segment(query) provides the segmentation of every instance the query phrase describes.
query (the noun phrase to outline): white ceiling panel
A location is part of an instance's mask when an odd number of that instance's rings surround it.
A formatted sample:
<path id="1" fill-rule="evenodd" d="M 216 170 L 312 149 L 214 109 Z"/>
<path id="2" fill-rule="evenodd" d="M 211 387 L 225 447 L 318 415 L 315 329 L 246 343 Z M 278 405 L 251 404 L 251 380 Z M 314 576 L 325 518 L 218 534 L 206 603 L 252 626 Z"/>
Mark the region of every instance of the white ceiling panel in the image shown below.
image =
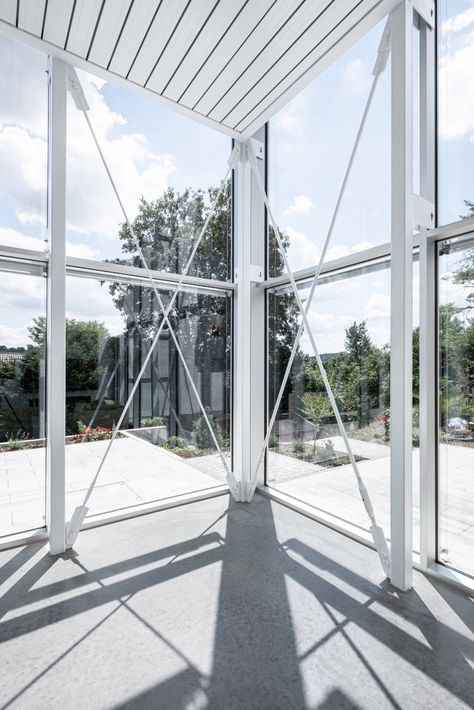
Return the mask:
<path id="1" fill-rule="evenodd" d="M 0 19 L 10 24 L 16 24 L 17 6 L 17 0 L 3 0 L 0 4 Z"/>
<path id="2" fill-rule="evenodd" d="M 189 0 L 162 0 L 157 14 L 139 50 L 135 60 L 127 76 L 131 80 L 143 86 L 145 86 L 155 66 L 159 60 L 166 46 L 172 41 L 175 30 L 186 8 L 189 4 Z"/>
<path id="3" fill-rule="evenodd" d="M 220 37 L 222 42 L 226 33 L 228 33 L 247 2 L 247 0 L 221 0 L 214 11 L 211 22 L 206 23 L 201 32 L 172 76 L 164 91 L 165 96 L 177 102 L 209 58 L 210 53 L 215 45 L 215 38 Z"/>
<path id="4" fill-rule="evenodd" d="M 254 81 L 244 100 L 239 92 L 239 87 L 235 86 L 224 96 L 212 117 L 236 126 L 254 109 L 262 110 L 262 104 L 270 88 L 280 87 L 287 77 L 289 68 L 297 67 L 301 72 L 301 63 L 309 56 L 321 55 L 327 47 L 332 45 L 335 39 L 344 33 L 348 17 L 352 21 L 365 14 L 367 5 L 372 5 L 378 0 L 366 0 L 362 3 L 358 0 L 354 0 L 353 7 L 342 17 L 334 3 L 326 2 L 326 6 L 312 22 L 303 22 L 301 33 L 294 42 L 285 42 L 289 49 L 282 52 L 280 47 L 269 47 L 249 68 L 246 73 L 250 72 Z M 239 83 L 246 82 L 246 87 L 252 84 L 244 73 Z"/>
<path id="5" fill-rule="evenodd" d="M 67 41 L 66 50 L 81 57 L 86 57 L 89 51 L 90 45 L 103 3 L 103 0 L 84 0 L 76 5 Z"/>
<path id="6" fill-rule="evenodd" d="M 0 32 L 51 54 L 109 80 L 114 81 L 195 119 L 235 137 L 246 136 L 258 128 L 341 53 L 396 5 L 398 0 L 0 0 Z"/>
<path id="7" fill-rule="evenodd" d="M 140 0 L 140 3 L 135 2 L 132 7 L 129 15 L 109 66 L 110 70 L 122 76 L 127 76 L 134 60 L 161 4 L 161 0 Z"/>
<path id="8" fill-rule="evenodd" d="M 64 48 L 66 41 L 74 7 L 74 0 L 48 0 L 46 10 L 43 33 L 43 39 L 48 42 L 57 46 Z"/>
<path id="9" fill-rule="evenodd" d="M 40 36 L 42 36 L 46 0 L 21 0 L 18 4 L 18 26 L 22 29 L 30 33 Z"/>
<path id="10" fill-rule="evenodd" d="M 126 20 L 131 4 L 131 0 L 106 0 L 101 12 L 100 18 L 96 27 L 95 34 L 87 59 L 93 63 L 103 67 L 107 67 Z"/>
<path id="11" fill-rule="evenodd" d="M 176 28 L 171 41 L 167 43 L 156 64 L 146 86 L 154 91 L 161 93 L 178 67 L 206 24 L 212 19 L 212 15 L 218 3 L 214 0 L 200 0 L 199 3 L 190 4 Z"/>

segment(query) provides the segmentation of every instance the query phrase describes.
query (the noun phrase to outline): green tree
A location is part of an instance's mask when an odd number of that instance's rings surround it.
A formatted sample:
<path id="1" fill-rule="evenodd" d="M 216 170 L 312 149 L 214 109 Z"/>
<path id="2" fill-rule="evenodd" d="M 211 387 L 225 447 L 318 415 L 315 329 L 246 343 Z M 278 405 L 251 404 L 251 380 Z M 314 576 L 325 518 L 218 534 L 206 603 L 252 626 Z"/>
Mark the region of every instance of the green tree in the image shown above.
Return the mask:
<path id="1" fill-rule="evenodd" d="M 321 423 L 325 417 L 331 414 L 332 410 L 327 394 L 306 392 L 301 398 L 303 414 L 314 426 L 313 449 L 313 456 L 316 456 L 316 442 L 320 431 Z"/>

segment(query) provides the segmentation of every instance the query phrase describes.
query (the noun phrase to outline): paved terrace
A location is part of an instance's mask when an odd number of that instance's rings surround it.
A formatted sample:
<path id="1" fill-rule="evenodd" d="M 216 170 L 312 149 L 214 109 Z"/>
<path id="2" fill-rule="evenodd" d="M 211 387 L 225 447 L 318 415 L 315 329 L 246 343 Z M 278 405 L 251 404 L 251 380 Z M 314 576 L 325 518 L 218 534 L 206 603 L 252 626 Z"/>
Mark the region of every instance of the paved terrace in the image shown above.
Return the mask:
<path id="1" fill-rule="evenodd" d="M 223 467 L 219 457 L 215 455 L 186 460 L 136 437 L 128 436 L 115 441 L 90 501 L 91 514 L 110 511 L 214 487 L 225 482 Z M 316 510 L 331 514 L 339 523 L 350 523 L 357 531 L 369 531 L 369 522 L 359 495 L 351 465 L 329 468 L 298 460 L 290 456 L 272 451 L 269 456 L 268 483 L 298 500 L 313 505 Z M 448 473 L 439 502 L 440 518 L 439 538 L 444 560 L 474 575 L 474 449 L 443 444 L 440 449 L 440 461 Z M 43 525 L 44 495 L 44 449 L 28 449 L 0 454 L 0 534 L 7 534 Z M 389 446 L 351 439 L 353 451 L 365 459 L 359 463 L 360 470 L 371 497 L 378 521 L 388 536 L 390 531 L 390 467 Z M 86 489 L 98 466 L 108 441 L 70 445 L 66 447 L 66 504 L 68 516 L 82 502 Z M 413 491 L 414 547 L 419 550 L 419 451 L 413 450 Z M 340 437 L 331 437 L 336 450 L 343 451 L 344 447 Z"/>

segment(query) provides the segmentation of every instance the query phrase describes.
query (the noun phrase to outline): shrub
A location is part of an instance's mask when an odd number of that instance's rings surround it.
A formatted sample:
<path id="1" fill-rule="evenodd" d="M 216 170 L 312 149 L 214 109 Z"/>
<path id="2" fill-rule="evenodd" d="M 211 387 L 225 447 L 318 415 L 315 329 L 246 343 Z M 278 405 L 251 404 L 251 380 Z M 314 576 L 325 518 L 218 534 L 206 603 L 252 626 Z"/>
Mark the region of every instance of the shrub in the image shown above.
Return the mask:
<path id="1" fill-rule="evenodd" d="M 165 417 L 156 416 L 151 418 L 146 418 L 141 421 L 141 425 L 142 427 L 146 427 L 163 426 L 165 423 Z"/>
<path id="2" fill-rule="evenodd" d="M 200 416 L 194 424 L 192 435 L 194 442 L 199 449 L 214 449 L 215 447 L 214 441 L 204 416 Z M 206 413 L 219 446 L 222 446 L 223 442 L 222 430 L 216 417 L 211 413 L 210 409 L 206 407 Z"/>
<path id="3" fill-rule="evenodd" d="M 279 446 L 279 439 L 275 434 L 271 434 L 269 438 L 268 443 L 269 448 L 278 448 Z"/>
<path id="4" fill-rule="evenodd" d="M 297 454 L 304 454 L 305 452 L 305 441 L 303 438 L 297 437 L 293 440 L 293 452 Z"/>
<path id="5" fill-rule="evenodd" d="M 27 440 L 29 439 L 29 435 L 25 432 L 20 429 L 16 434 L 8 434 L 7 442 L 10 450 L 18 450 L 22 448 Z"/>
<path id="6" fill-rule="evenodd" d="M 95 427 L 85 426 L 83 422 L 79 420 L 77 423 L 79 434 L 75 436 L 75 441 L 79 442 L 107 440 L 111 438 L 113 430 L 108 428 L 99 426 Z"/>
<path id="7" fill-rule="evenodd" d="M 185 449 L 187 445 L 186 440 L 181 437 L 173 435 L 162 441 L 161 446 L 168 450 L 181 449 Z"/>

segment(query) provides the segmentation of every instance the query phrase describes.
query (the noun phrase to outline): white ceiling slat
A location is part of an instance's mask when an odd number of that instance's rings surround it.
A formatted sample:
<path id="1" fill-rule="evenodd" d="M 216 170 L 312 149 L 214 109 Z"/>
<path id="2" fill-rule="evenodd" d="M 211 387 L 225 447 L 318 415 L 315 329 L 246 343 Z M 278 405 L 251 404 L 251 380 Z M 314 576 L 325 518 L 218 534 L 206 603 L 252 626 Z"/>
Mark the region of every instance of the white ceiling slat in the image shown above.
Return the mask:
<path id="1" fill-rule="evenodd" d="M 217 45 L 209 48 L 209 58 L 197 73 L 192 82 L 180 99 L 181 104 L 193 108 L 197 103 L 214 80 L 218 77 L 220 72 L 245 39 L 258 24 L 275 1 L 276 0 L 250 0 L 225 35 Z"/>
<path id="2" fill-rule="evenodd" d="M 175 69 L 182 60 L 194 39 L 208 19 L 210 14 L 216 6 L 216 0 L 199 0 L 199 3 L 195 3 L 188 6 L 184 15 L 181 19 L 173 35 L 172 40 L 166 47 L 154 69 L 147 84 L 148 87 L 161 94 L 167 84 Z"/>
<path id="3" fill-rule="evenodd" d="M 96 32 L 88 58 L 88 60 L 103 67 L 107 66 L 124 23 L 132 0 L 106 0 L 97 28 Z"/>
<path id="4" fill-rule="evenodd" d="M 21 0 L 19 5 L 18 22 L 18 27 L 37 36 L 41 36 L 46 0 Z"/>
<path id="5" fill-rule="evenodd" d="M 266 94 L 258 103 L 252 102 L 253 106 L 251 111 L 236 125 L 236 130 L 247 135 L 251 135 L 257 126 L 263 125 L 268 119 L 283 107 L 295 96 L 308 85 L 345 51 L 388 14 L 399 0 L 384 0 L 380 3 L 375 0 L 371 0 L 371 7 L 366 4 L 354 11 L 348 19 L 342 23 L 294 69 L 278 84 L 272 87 L 269 82 Z"/>
<path id="6" fill-rule="evenodd" d="M 17 0 L 3 0 L 0 6 L 0 19 L 12 25 L 16 25 Z"/>
<path id="7" fill-rule="evenodd" d="M 19 0 L 0 0 L 0 34 L 20 41 L 122 86 L 233 137 L 248 137 L 390 11 L 400 0 Z"/>
<path id="8" fill-rule="evenodd" d="M 113 57 L 109 65 L 110 70 L 122 76 L 127 75 L 141 43 L 160 4 L 160 0 L 140 0 L 140 2 L 135 2 L 131 10 L 123 32 L 118 43 Z"/>
<path id="9" fill-rule="evenodd" d="M 316 54 L 323 38 L 329 34 L 329 43 L 333 42 L 331 35 L 348 14 L 352 15 L 350 23 L 354 17 L 354 6 L 358 4 L 364 14 L 372 5 L 375 0 L 365 0 L 364 4 L 356 0 L 352 0 L 352 7 L 342 10 L 341 6 L 331 3 L 323 13 L 317 19 L 292 46 L 282 36 L 283 46 L 290 46 L 286 53 L 280 44 L 272 53 L 270 46 L 268 56 L 261 55 L 252 68 L 255 78 L 253 87 L 243 75 L 242 81 L 251 87 L 247 95 L 243 96 L 241 87 L 235 86 L 224 99 L 220 107 L 220 112 L 212 112 L 212 116 L 219 115 L 225 120 L 226 125 L 236 125 L 245 117 L 248 112 L 256 106 L 260 106 L 270 87 L 276 87 L 283 81 L 290 68 L 296 67 L 295 73 L 302 70 L 298 67 L 310 52 Z M 225 109 L 231 105 L 233 100 L 234 106 L 224 114 Z"/>
<path id="10" fill-rule="evenodd" d="M 102 0 L 78 0 L 76 5 L 66 49 L 74 54 L 86 58 L 97 22 L 102 4 Z"/>
<path id="11" fill-rule="evenodd" d="M 129 79 L 143 86 L 146 82 L 154 66 L 177 24 L 187 4 L 187 0 L 163 0 L 156 16 L 144 41 L 128 76 Z"/>
<path id="12" fill-rule="evenodd" d="M 247 0 L 220 0 L 220 1 L 212 16 L 212 21 L 206 24 L 196 41 L 192 46 L 181 64 L 176 70 L 164 92 L 168 98 L 177 101 L 186 89 L 195 74 L 197 69 L 201 67 L 208 57 L 212 48 L 222 37 L 242 8 Z"/>
<path id="13" fill-rule="evenodd" d="M 44 28 L 43 39 L 61 47 L 65 45 L 74 4 L 74 0 L 48 0 Z"/>
<path id="14" fill-rule="evenodd" d="M 208 89 L 196 105 L 194 109 L 207 116 L 218 103 L 229 88 L 238 80 L 241 73 L 258 53 L 262 51 L 272 36 L 286 26 L 295 10 L 294 4 L 279 0 L 268 13 L 240 48 L 226 68 L 222 70 L 216 80 Z M 314 2 L 299 2 L 301 12 L 309 17 L 314 13 L 316 7 L 321 3 Z M 224 115 L 228 111 L 216 111 Z"/>

